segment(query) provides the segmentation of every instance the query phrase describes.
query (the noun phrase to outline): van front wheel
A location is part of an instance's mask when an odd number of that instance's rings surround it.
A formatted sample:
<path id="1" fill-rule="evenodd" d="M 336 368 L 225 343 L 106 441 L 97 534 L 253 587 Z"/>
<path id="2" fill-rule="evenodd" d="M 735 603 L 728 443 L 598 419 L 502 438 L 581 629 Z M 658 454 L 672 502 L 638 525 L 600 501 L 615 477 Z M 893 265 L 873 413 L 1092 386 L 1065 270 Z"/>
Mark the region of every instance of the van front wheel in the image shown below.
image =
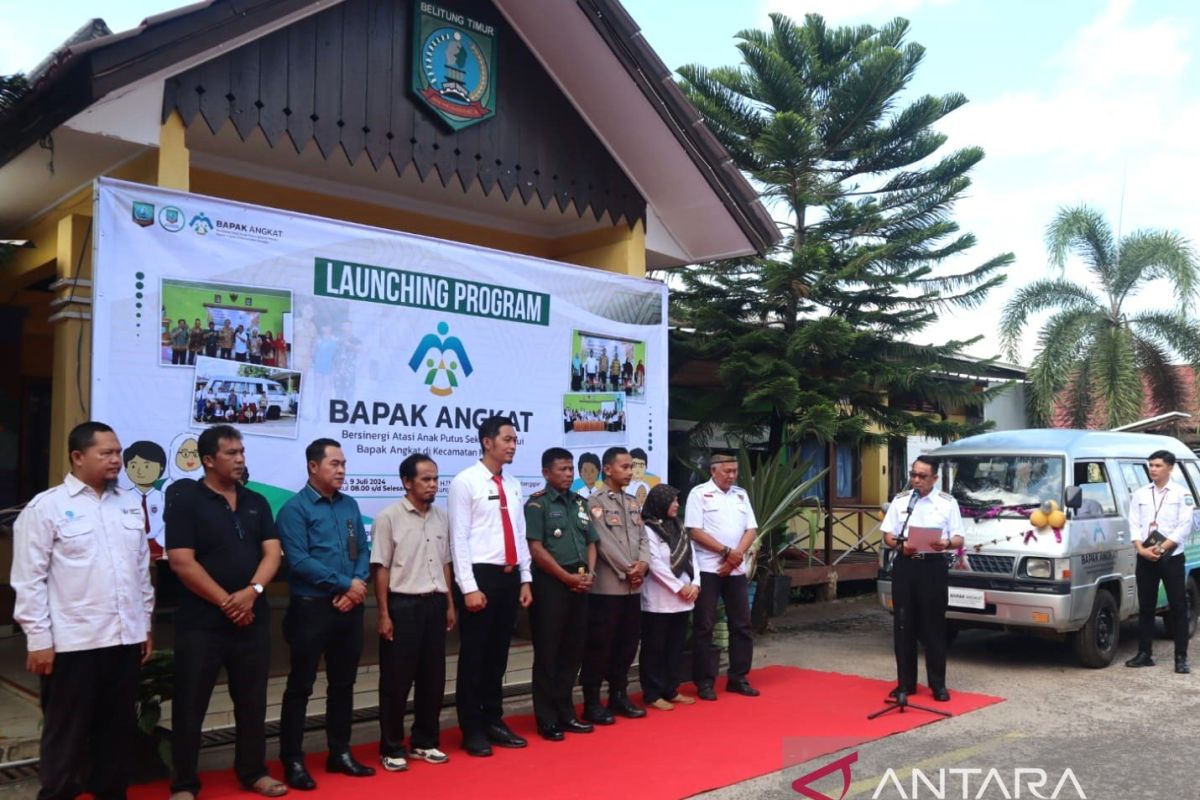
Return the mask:
<path id="1" fill-rule="evenodd" d="M 1101 589 L 1097 589 L 1091 613 L 1084 627 L 1073 635 L 1074 649 L 1081 664 L 1086 667 L 1096 669 L 1107 667 L 1112 661 L 1119 643 L 1119 621 L 1117 604 L 1111 592 Z"/>
<path id="2" fill-rule="evenodd" d="M 1185 593 L 1188 618 L 1188 639 L 1192 638 L 1197 631 L 1197 613 L 1200 609 L 1200 587 L 1195 576 L 1190 576 L 1187 580 L 1185 586 Z M 1163 616 L 1165 631 L 1168 638 L 1174 638 L 1174 627 L 1171 614 L 1167 613 Z"/>

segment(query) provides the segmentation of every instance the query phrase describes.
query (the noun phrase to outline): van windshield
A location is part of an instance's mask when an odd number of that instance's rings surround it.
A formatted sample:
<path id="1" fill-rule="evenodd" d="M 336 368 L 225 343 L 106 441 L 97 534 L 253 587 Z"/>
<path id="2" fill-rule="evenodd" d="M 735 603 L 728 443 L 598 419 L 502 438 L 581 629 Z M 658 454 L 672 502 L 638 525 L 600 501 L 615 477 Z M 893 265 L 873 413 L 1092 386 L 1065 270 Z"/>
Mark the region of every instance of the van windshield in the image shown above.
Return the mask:
<path id="1" fill-rule="evenodd" d="M 982 512 L 1022 514 L 1048 500 L 1054 500 L 1061 504 L 1064 490 L 1064 463 L 1062 457 L 1022 456 L 957 456 L 945 462 L 951 486 L 950 491 L 965 512 Z"/>

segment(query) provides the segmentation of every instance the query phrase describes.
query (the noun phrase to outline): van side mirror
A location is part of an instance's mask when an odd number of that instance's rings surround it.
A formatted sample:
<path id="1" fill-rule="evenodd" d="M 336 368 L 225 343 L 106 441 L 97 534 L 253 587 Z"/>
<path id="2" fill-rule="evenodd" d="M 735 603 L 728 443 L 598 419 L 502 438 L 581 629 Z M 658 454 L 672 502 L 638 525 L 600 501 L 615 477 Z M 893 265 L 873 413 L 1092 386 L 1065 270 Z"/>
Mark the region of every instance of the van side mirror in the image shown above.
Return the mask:
<path id="1" fill-rule="evenodd" d="M 1083 498 L 1081 487 L 1077 486 L 1069 486 L 1065 488 L 1064 499 L 1064 503 L 1066 508 L 1078 511 L 1081 507 Z"/>

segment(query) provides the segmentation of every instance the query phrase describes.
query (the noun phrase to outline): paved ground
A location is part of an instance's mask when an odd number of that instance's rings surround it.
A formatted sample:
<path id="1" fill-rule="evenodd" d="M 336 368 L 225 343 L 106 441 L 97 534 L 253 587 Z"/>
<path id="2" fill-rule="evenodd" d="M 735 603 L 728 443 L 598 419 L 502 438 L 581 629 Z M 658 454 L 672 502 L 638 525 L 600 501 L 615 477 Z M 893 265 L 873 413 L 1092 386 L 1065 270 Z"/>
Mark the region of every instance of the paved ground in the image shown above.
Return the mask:
<path id="1" fill-rule="evenodd" d="M 852 782 L 847 798 L 939 797 L 919 779 L 916 793 L 912 784 L 914 767 L 936 783 L 945 769 L 947 798 L 1051 797 L 1068 768 L 1090 800 L 1199 798 L 1200 757 L 1195 741 L 1200 675 L 1178 676 L 1173 673 L 1172 644 L 1164 638 L 1156 639 L 1157 668 L 1132 670 L 1121 665 L 1135 650 L 1135 625 L 1124 624 L 1118 661 L 1104 671 L 1079 668 L 1067 643 L 980 631 L 963 632 L 950 650 L 948 673 L 950 688 L 1005 697 L 1004 703 L 857 747 L 858 761 L 851 766 Z M 755 664 L 783 663 L 894 680 L 890 616 L 878 607 L 872 595 L 818 605 L 794 606 L 778 623 L 779 631 L 761 640 Z M 701 796 L 710 799 L 802 797 L 790 786 L 793 780 L 853 751 L 846 751 Z M 1027 773 L 1017 795 L 1015 768 L 1045 770 L 1047 782 L 1033 794 L 1028 789 L 1038 775 Z M 841 776 L 833 775 L 813 785 L 835 800 L 843 790 Z M 902 792 L 889 780 L 880 791 L 880 781 L 890 767 L 898 775 Z M 1069 780 L 1056 795 L 1064 799 L 1081 796 Z M 1003 791 L 995 781 L 979 792 L 993 767 L 1005 785 Z M 964 793 L 962 770 L 972 770 Z"/>

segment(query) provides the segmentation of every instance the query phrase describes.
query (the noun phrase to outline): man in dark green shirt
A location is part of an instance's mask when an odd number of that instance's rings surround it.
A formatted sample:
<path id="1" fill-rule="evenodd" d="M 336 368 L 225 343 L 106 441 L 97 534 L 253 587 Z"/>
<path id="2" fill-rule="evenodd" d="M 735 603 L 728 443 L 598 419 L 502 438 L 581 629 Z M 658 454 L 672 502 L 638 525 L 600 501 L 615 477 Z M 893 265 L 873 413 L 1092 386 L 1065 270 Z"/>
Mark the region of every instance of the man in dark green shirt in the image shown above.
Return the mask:
<path id="1" fill-rule="evenodd" d="M 593 730 L 592 725 L 576 719 L 572 695 L 581 664 L 586 631 L 587 603 L 595 568 L 597 534 L 591 523 L 584 499 L 570 490 L 574 477 L 573 454 L 562 448 L 550 448 L 543 453 L 541 466 L 547 487 L 531 496 L 525 507 L 526 535 L 535 568 L 533 572 L 533 602 L 530 613 L 534 648 L 533 681 L 533 700 L 538 732 L 545 739 L 558 742 L 564 738 L 564 732 L 587 733 Z"/>

